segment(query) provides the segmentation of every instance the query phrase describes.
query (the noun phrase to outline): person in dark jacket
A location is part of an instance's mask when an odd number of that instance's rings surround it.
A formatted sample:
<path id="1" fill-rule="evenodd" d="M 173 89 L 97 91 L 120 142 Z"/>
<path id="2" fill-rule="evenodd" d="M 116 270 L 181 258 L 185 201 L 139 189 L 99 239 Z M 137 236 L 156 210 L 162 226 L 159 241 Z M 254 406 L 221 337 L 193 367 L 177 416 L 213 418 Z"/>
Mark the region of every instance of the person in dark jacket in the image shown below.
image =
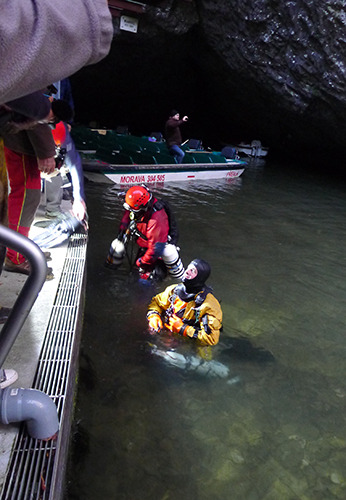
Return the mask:
<path id="1" fill-rule="evenodd" d="M 171 155 L 175 158 L 177 163 L 182 163 L 185 153 L 181 148 L 182 138 L 180 130 L 180 125 L 188 121 L 188 116 L 184 116 L 180 121 L 180 115 L 178 111 L 172 109 L 170 116 L 165 125 L 165 137 L 168 149 Z"/>

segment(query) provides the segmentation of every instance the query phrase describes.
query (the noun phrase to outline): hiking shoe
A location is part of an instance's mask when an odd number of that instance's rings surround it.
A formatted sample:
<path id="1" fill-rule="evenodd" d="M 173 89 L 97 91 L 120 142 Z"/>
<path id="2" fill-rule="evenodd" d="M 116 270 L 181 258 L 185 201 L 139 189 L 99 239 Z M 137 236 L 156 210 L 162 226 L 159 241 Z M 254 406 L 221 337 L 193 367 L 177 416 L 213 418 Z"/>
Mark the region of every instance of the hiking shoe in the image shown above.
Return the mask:
<path id="1" fill-rule="evenodd" d="M 13 263 L 6 255 L 5 259 L 3 269 L 9 272 L 14 272 L 22 274 L 29 275 L 31 271 L 31 268 L 29 263 L 27 259 L 23 262 L 19 264 L 17 264 Z"/>
<path id="2" fill-rule="evenodd" d="M 0 306 L 0 324 L 4 324 L 6 321 L 11 311 L 11 308 L 4 307 Z"/>
<path id="3" fill-rule="evenodd" d="M 45 251 L 43 252 L 45 257 L 45 258 L 47 262 L 52 260 L 51 253 L 49 251 Z"/>
<path id="4" fill-rule="evenodd" d="M 57 212 L 46 212 L 45 214 L 45 218 L 52 219 L 57 219 L 59 220 L 64 218 L 64 214 L 65 213 L 56 211 Z"/>
<path id="5" fill-rule="evenodd" d="M 48 267 L 47 270 L 46 281 L 50 281 L 54 279 L 54 276 L 53 271 L 51 267 Z"/>
<path id="6" fill-rule="evenodd" d="M 3 389 L 9 386 L 15 382 L 18 378 L 18 374 L 15 370 L 11 369 L 0 369 L 0 389 Z"/>
<path id="7" fill-rule="evenodd" d="M 29 261 L 27 260 L 20 264 L 16 264 L 11 261 L 8 257 L 5 257 L 5 261 L 4 264 L 3 269 L 9 272 L 14 272 L 22 274 L 28 275 L 31 273 L 31 269 Z M 50 280 L 54 279 L 53 271 L 52 268 L 48 267 L 47 272 L 46 281 L 50 281 Z"/>

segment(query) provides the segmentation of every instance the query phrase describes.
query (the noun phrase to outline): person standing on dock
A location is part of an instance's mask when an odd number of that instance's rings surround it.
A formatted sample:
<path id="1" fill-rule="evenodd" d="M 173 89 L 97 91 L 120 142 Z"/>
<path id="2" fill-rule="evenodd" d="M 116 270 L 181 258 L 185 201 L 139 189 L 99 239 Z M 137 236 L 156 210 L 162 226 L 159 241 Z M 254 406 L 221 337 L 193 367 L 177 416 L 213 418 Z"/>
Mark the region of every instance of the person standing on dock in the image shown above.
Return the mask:
<path id="1" fill-rule="evenodd" d="M 50 174 L 54 171 L 56 165 L 55 158 L 55 144 L 49 123 L 64 120 L 68 121 L 72 115 L 72 110 L 66 102 L 58 100 L 51 104 L 47 97 L 47 103 L 51 109 L 46 119 L 32 119 L 28 121 L 26 118 L 32 108 L 35 94 L 31 94 L 20 99 L 22 113 L 14 115 L 13 125 L 19 124 L 19 130 L 8 128 L 12 122 L 7 122 L 4 132 L 0 132 L 4 142 L 5 161 L 7 170 L 10 190 L 8 198 L 8 227 L 13 230 L 27 237 L 41 198 L 41 173 Z M 4 265 L 6 271 L 29 275 L 31 271 L 30 264 L 25 257 L 8 247 Z M 48 268 L 47 280 L 53 278 L 52 269 Z M 44 102 L 38 101 L 39 110 Z M 29 111 L 24 113 L 25 106 Z M 49 260 L 50 255 L 46 254 Z"/>
<path id="2" fill-rule="evenodd" d="M 181 148 L 182 138 L 180 130 L 180 125 L 188 121 L 188 116 L 184 116 L 180 121 L 180 115 L 178 111 L 172 109 L 170 116 L 165 125 L 165 137 L 168 149 L 170 154 L 175 158 L 177 163 L 182 163 L 185 153 Z"/>

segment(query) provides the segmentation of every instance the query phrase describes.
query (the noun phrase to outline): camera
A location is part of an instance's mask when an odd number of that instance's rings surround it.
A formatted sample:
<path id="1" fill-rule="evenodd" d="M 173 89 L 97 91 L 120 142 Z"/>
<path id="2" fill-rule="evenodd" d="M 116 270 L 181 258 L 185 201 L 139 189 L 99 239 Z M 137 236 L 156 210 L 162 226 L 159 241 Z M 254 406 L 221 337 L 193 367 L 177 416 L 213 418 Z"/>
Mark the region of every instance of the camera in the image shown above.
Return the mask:
<path id="1" fill-rule="evenodd" d="M 63 165 L 65 160 L 66 153 L 66 149 L 59 146 L 56 146 L 55 151 L 55 167 L 56 169 L 60 169 Z"/>

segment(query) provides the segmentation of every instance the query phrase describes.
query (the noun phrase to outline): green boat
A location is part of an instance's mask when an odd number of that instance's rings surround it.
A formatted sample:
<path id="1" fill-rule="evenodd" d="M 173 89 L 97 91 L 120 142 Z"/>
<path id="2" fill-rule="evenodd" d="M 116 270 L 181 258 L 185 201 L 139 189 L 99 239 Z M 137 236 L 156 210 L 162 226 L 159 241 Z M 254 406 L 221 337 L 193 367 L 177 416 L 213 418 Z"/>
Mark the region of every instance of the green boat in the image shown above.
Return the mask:
<path id="1" fill-rule="evenodd" d="M 228 159 L 221 152 L 202 149 L 200 141 L 192 140 L 186 141 L 182 147 L 185 153 L 183 164 L 176 163 L 175 158 L 169 154 L 166 143 L 160 133 L 154 133 L 149 136 L 138 137 L 130 134 L 108 129 L 94 129 L 80 126 L 73 128 L 71 133 L 82 159 L 84 171 L 102 173 L 116 184 L 123 184 L 152 183 L 200 179 L 223 178 L 233 179 L 239 177 L 243 172 L 247 164 L 243 159 Z"/>

